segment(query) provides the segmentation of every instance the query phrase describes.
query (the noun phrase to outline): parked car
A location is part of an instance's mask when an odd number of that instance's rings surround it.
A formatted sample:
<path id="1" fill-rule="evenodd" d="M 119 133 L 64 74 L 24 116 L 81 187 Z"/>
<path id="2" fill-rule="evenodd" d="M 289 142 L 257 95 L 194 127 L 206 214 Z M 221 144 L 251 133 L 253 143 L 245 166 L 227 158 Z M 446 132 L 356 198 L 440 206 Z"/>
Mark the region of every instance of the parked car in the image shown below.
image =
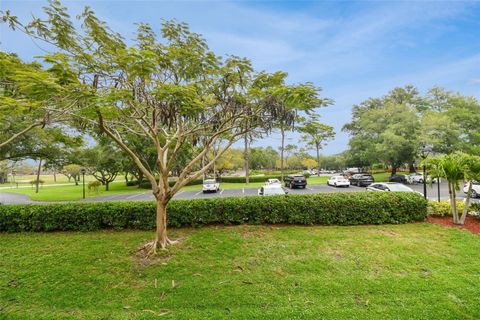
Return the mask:
<path id="1" fill-rule="evenodd" d="M 420 194 L 422 193 L 415 191 L 409 187 L 404 185 L 404 184 L 393 182 L 387 182 L 385 183 L 374 183 L 367 187 L 366 189 L 367 191 L 384 192 L 389 192 L 387 191 L 396 192 L 414 192 Z"/>
<path id="2" fill-rule="evenodd" d="M 331 176 L 327 181 L 327 185 L 331 186 L 340 187 L 349 187 L 351 182 L 344 177 L 342 176 Z"/>
<path id="3" fill-rule="evenodd" d="M 202 189 L 203 193 L 212 192 L 216 192 L 220 190 L 220 184 L 215 180 L 213 179 L 203 180 L 203 185 Z"/>
<path id="4" fill-rule="evenodd" d="M 480 197 L 480 182 L 474 181 L 470 182 L 468 182 L 464 184 L 464 188 L 463 189 L 464 193 L 467 193 L 470 185 L 470 183 L 472 183 L 472 187 L 471 196 L 473 198 Z"/>
<path id="5" fill-rule="evenodd" d="M 355 185 L 360 187 L 364 186 L 365 187 L 371 184 L 375 181 L 373 176 L 369 174 L 361 173 L 363 174 L 356 174 L 352 175 L 349 179 L 351 185 Z"/>
<path id="6" fill-rule="evenodd" d="M 283 189 L 281 185 L 266 185 L 258 189 L 258 195 L 264 196 L 275 195 L 283 195 L 288 193 L 287 191 Z"/>
<path id="7" fill-rule="evenodd" d="M 286 187 L 288 187 L 292 189 L 297 187 L 305 189 L 307 185 L 307 181 L 305 177 L 302 175 L 289 175 L 284 178 L 284 182 Z"/>
<path id="8" fill-rule="evenodd" d="M 278 179 L 268 179 L 266 183 L 266 185 L 280 185 L 281 187 L 281 181 Z"/>
<path id="9" fill-rule="evenodd" d="M 389 179 L 389 182 L 406 183 L 407 183 L 407 179 L 406 175 L 391 175 Z"/>
<path id="10" fill-rule="evenodd" d="M 424 178 L 423 173 L 413 173 L 407 176 L 406 176 L 408 184 L 409 183 L 422 183 L 424 182 Z M 437 178 L 433 178 L 433 181 L 431 175 L 427 175 L 427 180 L 425 181 L 430 182 L 432 179 L 432 183 L 437 183 L 437 182 L 439 179 L 441 183 L 441 179 Z"/>

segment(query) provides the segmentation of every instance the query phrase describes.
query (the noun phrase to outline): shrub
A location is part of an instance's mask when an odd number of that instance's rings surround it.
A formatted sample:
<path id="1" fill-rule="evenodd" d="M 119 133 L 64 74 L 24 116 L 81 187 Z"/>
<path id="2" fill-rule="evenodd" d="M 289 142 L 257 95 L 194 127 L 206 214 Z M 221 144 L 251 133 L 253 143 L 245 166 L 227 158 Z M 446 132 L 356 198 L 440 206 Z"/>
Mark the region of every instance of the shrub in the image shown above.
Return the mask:
<path id="1" fill-rule="evenodd" d="M 412 193 L 321 193 L 323 194 L 273 196 L 265 197 L 256 196 L 185 200 L 173 200 L 168 205 L 168 224 L 175 227 L 186 226 L 198 226 L 212 224 L 262 224 L 341 225 L 379 224 L 390 223 L 396 224 L 425 220 L 427 213 L 427 202 L 419 195 Z M 0 206 L 0 231 L 18 232 L 23 231 L 57 231 L 75 230 L 84 231 L 108 228 L 123 229 L 153 229 L 155 225 L 155 202 L 93 202 L 87 203 L 9 205 Z"/>
<path id="2" fill-rule="evenodd" d="M 88 189 L 89 191 L 93 189 L 96 193 L 97 192 L 99 191 L 99 187 L 103 184 L 100 181 L 96 180 L 92 181 L 91 180 L 88 184 Z"/>
<path id="3" fill-rule="evenodd" d="M 439 202 L 437 201 L 429 201 L 428 206 L 428 214 L 433 216 L 435 217 L 452 216 L 451 211 L 451 209 L 450 200 L 443 200 Z M 462 201 L 458 200 L 456 201 L 457 205 L 457 210 L 461 213 L 464 209 L 465 203 Z M 474 212 L 475 210 L 475 205 L 471 204 L 469 208 L 469 213 Z"/>
<path id="4" fill-rule="evenodd" d="M 32 179 L 29 183 L 33 186 L 35 186 L 37 184 L 37 180 L 35 178 L 33 181 Z M 40 179 L 39 178 L 38 183 L 39 185 L 43 185 L 45 183 L 44 180 Z"/>
<path id="5" fill-rule="evenodd" d="M 304 171 L 303 176 L 308 179 L 311 175 L 310 173 L 306 172 L 305 173 Z"/>

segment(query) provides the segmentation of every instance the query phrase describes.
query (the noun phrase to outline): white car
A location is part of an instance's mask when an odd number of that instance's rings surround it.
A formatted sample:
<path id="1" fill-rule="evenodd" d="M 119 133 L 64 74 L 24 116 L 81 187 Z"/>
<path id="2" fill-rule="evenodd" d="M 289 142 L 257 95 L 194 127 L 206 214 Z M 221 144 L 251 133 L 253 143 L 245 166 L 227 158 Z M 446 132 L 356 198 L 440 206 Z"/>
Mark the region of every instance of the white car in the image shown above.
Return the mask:
<path id="1" fill-rule="evenodd" d="M 288 193 L 288 192 L 283 189 L 281 185 L 266 185 L 258 189 L 258 195 L 264 196 L 275 195 L 284 195 Z"/>
<path id="2" fill-rule="evenodd" d="M 350 181 L 344 177 L 342 176 L 331 176 L 327 181 L 327 185 L 331 186 L 340 187 L 349 187 L 350 185 Z"/>
<path id="3" fill-rule="evenodd" d="M 423 173 L 413 173 L 411 174 L 406 176 L 409 183 L 422 183 L 424 182 L 424 178 Z M 430 175 L 427 175 L 427 182 L 430 182 L 432 178 Z M 436 182 L 440 179 L 438 178 L 434 178 L 432 182 L 433 183 L 438 183 Z M 441 178 L 440 181 L 441 183 Z"/>
<path id="4" fill-rule="evenodd" d="M 413 192 L 423 195 L 419 192 L 415 191 L 409 187 L 404 185 L 404 184 L 393 182 L 387 182 L 385 183 L 374 183 L 367 187 L 366 189 L 367 191 L 382 192 L 389 192 L 387 191 L 396 192 Z"/>
<path id="5" fill-rule="evenodd" d="M 213 179 L 203 180 L 203 187 L 202 189 L 203 193 L 212 192 L 216 192 L 220 190 L 220 184 Z"/>
<path id="6" fill-rule="evenodd" d="M 281 187 L 281 181 L 278 179 L 268 179 L 266 183 L 266 185 L 280 185 Z"/>
<path id="7" fill-rule="evenodd" d="M 472 182 L 472 186 L 471 197 L 474 198 L 479 197 L 480 195 L 480 183 L 475 181 Z M 470 182 L 468 182 L 464 184 L 464 188 L 463 189 L 464 193 L 467 193 L 470 186 Z"/>

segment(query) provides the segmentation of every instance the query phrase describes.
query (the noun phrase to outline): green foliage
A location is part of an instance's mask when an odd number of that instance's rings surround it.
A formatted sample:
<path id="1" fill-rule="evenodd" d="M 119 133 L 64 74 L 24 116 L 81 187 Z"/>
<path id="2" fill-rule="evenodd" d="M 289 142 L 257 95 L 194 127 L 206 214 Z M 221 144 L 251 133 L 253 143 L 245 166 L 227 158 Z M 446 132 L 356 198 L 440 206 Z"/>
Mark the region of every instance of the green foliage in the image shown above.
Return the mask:
<path id="1" fill-rule="evenodd" d="M 37 184 L 37 180 L 35 179 L 36 180 L 31 180 L 29 183 L 33 186 Z M 42 185 L 46 182 L 44 180 L 40 179 L 38 179 L 38 184 Z"/>
<path id="2" fill-rule="evenodd" d="M 96 180 L 94 181 L 90 181 L 88 184 L 88 189 L 89 191 L 93 189 L 94 192 L 98 193 L 99 189 L 99 187 L 103 184 L 100 181 Z"/>
<path id="3" fill-rule="evenodd" d="M 210 199 L 180 200 L 172 200 L 168 206 L 168 224 L 175 227 L 186 226 L 197 226 L 213 224 L 293 224 L 312 225 L 316 224 L 329 225 L 356 225 L 367 224 L 404 223 L 425 220 L 427 212 L 427 201 L 422 197 L 414 193 L 331 193 L 333 194 L 294 195 L 263 197 L 234 197 Z M 75 203 L 32 205 L 0 205 L 0 231 L 16 232 L 23 231 L 58 231 L 75 230 L 84 231 L 113 228 L 118 229 L 153 229 L 155 225 L 155 204 L 151 202 L 106 202 L 102 203 Z"/>
<path id="4" fill-rule="evenodd" d="M 444 201 L 429 201 L 428 204 L 428 214 L 433 216 L 435 217 L 452 216 L 450 200 L 446 200 Z M 464 208 L 464 202 L 462 201 L 456 201 L 456 205 L 458 210 L 462 211 Z"/>

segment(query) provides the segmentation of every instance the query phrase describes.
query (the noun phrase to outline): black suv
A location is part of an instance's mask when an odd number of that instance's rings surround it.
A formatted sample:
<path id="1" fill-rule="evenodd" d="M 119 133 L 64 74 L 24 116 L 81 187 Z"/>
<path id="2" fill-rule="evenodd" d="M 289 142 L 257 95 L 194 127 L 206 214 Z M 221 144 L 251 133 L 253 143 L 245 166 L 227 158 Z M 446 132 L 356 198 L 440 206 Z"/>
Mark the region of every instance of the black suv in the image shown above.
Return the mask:
<path id="1" fill-rule="evenodd" d="M 407 183 L 407 180 L 406 175 L 400 174 L 401 175 L 394 174 L 396 175 L 391 175 L 389 179 L 389 182 L 405 183 Z"/>
<path id="2" fill-rule="evenodd" d="M 361 187 L 365 187 L 375 182 L 374 178 L 372 175 L 364 173 L 360 173 L 362 174 L 355 174 L 352 176 L 351 176 L 349 180 L 351 185 L 353 185 Z"/>
<path id="3" fill-rule="evenodd" d="M 284 182 L 286 187 L 288 187 L 292 189 L 297 187 L 305 189 L 307 184 L 306 178 L 302 175 L 289 175 L 284 178 Z"/>

